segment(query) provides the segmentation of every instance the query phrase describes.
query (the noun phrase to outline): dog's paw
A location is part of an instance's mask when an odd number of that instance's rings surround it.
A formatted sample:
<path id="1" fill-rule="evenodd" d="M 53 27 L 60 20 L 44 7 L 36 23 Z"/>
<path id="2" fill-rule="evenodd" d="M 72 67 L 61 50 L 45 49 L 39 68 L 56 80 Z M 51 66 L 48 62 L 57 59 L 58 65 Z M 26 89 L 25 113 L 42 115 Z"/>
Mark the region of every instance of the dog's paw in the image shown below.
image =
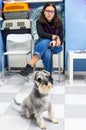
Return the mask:
<path id="1" fill-rule="evenodd" d="M 47 128 L 45 123 L 39 125 L 41 129 L 46 129 Z"/>
<path id="2" fill-rule="evenodd" d="M 58 123 L 57 118 L 54 117 L 51 119 L 52 123 Z"/>

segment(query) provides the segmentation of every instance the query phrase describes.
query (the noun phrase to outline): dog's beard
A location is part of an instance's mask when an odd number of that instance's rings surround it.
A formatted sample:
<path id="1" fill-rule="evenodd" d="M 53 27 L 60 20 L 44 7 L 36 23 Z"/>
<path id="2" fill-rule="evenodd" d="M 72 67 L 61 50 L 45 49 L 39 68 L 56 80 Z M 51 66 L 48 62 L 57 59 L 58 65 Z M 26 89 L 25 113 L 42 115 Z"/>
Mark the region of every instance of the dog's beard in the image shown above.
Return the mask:
<path id="1" fill-rule="evenodd" d="M 48 94 L 50 91 L 52 87 L 51 83 L 48 83 L 48 85 L 43 84 L 45 85 L 40 84 L 38 88 L 39 93 L 42 94 Z"/>

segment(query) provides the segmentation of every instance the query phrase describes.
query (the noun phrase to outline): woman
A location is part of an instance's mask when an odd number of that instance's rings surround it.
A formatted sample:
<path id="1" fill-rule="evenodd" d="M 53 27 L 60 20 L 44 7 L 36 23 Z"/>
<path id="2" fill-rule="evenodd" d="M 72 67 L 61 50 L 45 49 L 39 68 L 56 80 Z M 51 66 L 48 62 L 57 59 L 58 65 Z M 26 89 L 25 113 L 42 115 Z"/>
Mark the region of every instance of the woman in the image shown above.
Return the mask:
<path id="1" fill-rule="evenodd" d="M 62 47 L 61 45 L 63 41 L 63 31 L 62 22 L 58 15 L 57 10 L 54 4 L 55 3 L 50 2 L 46 2 L 42 10 L 41 16 L 39 18 L 36 22 L 37 34 L 38 32 L 39 39 L 36 41 L 34 49 L 34 54 L 32 58 L 26 66 L 20 73 L 21 75 L 26 76 L 33 71 L 33 68 L 35 64 L 36 64 L 39 59 L 42 59 L 45 69 L 46 70 L 50 72 L 50 65 L 51 55 L 51 51 L 50 47 L 52 43 L 53 49 L 53 54 L 56 54 L 60 52 L 61 50 L 62 52 Z M 53 69 L 52 70 L 53 72 Z"/>

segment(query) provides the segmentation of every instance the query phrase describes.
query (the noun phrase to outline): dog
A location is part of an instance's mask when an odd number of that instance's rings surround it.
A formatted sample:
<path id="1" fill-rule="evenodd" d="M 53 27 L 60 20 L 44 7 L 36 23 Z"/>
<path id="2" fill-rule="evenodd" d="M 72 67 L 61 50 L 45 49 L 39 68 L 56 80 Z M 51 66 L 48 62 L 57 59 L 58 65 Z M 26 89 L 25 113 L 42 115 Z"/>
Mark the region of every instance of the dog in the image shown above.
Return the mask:
<path id="1" fill-rule="evenodd" d="M 14 100 L 17 105 L 21 105 L 22 111 L 22 116 L 26 117 L 24 118 L 29 118 L 29 119 L 33 117 L 35 117 L 37 122 L 37 123 L 41 129 L 46 129 L 46 125 L 43 117 L 42 114 L 44 111 L 48 111 L 49 120 L 54 123 L 58 123 L 56 118 L 53 113 L 51 102 L 50 102 L 48 97 L 49 95 L 50 89 L 51 91 L 52 86 L 51 82 L 49 80 L 50 73 L 44 70 L 43 71 L 35 72 L 34 77 L 34 86 L 32 90 L 32 91 L 29 96 L 25 98 L 21 104 L 19 104 L 14 98 Z"/>

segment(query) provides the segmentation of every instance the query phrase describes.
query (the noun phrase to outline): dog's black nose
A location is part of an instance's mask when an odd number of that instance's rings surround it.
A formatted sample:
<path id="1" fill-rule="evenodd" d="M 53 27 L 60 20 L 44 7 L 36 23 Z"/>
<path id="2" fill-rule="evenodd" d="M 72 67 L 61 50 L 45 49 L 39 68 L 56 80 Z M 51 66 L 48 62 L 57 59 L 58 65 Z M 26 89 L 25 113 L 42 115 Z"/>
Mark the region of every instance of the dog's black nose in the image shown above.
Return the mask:
<path id="1" fill-rule="evenodd" d="M 48 81 L 45 81 L 44 84 L 47 85 L 48 85 Z"/>

